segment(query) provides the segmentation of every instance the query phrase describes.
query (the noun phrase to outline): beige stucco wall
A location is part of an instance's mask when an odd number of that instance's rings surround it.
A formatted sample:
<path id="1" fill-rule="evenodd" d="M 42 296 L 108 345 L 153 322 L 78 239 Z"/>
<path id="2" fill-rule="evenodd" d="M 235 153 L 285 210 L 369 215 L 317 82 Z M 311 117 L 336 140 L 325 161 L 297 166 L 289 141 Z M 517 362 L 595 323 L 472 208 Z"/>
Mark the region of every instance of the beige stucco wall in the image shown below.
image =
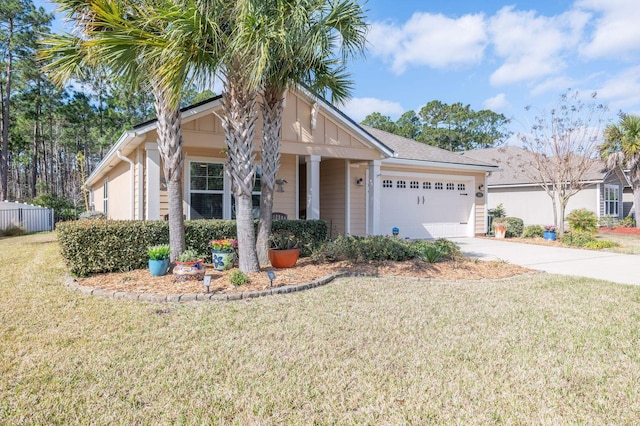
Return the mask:
<path id="1" fill-rule="evenodd" d="M 507 216 L 517 217 L 522 218 L 526 226 L 536 224 L 540 225 L 553 224 L 554 219 L 551 199 L 541 187 L 520 187 L 517 191 L 513 188 L 490 188 L 488 196 L 488 206 L 491 209 L 502 203 L 506 211 Z M 583 208 L 597 213 L 598 208 L 597 185 L 594 184 L 573 196 L 569 201 L 566 210 L 567 214 L 573 210 Z"/>

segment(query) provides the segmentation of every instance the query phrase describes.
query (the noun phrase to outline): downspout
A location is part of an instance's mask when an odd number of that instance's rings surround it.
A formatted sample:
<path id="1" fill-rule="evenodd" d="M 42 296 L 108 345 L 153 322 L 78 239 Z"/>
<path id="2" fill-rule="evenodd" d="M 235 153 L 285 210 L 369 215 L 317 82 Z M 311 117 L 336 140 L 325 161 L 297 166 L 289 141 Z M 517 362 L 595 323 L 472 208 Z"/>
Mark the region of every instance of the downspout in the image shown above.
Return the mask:
<path id="1" fill-rule="evenodd" d="M 120 149 L 116 151 L 118 158 L 125 161 L 129 163 L 130 167 L 129 169 L 130 175 L 130 220 L 135 220 L 135 195 L 134 191 L 135 183 L 135 177 L 134 173 L 135 169 L 135 163 L 127 157 L 123 155 Z"/>

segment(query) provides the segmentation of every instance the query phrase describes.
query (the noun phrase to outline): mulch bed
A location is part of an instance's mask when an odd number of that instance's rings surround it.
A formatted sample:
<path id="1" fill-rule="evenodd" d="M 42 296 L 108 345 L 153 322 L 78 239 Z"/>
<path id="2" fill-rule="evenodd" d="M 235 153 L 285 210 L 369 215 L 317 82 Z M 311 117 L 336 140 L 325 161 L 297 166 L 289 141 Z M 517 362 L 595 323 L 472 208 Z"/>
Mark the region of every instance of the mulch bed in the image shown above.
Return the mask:
<path id="1" fill-rule="evenodd" d="M 601 227 L 599 230 L 600 235 L 601 234 L 607 234 L 630 235 L 635 235 L 640 236 L 640 228 L 618 227 L 611 229 L 605 227 Z"/>
<path id="2" fill-rule="evenodd" d="M 431 264 L 418 260 L 402 262 L 384 261 L 386 262 L 352 264 L 345 262 L 314 264 L 308 257 L 299 260 L 295 267 L 286 269 L 263 268 L 261 272 L 248 274 L 250 282 L 237 288 L 230 284 L 229 278 L 234 269 L 222 272 L 215 271 L 211 266 L 207 264 L 207 274 L 212 276 L 210 289 L 210 293 L 248 292 L 261 291 L 269 288 L 271 284 L 266 273 L 267 270 L 274 270 L 276 277 L 272 287 L 277 287 L 292 284 L 305 284 L 336 273 L 345 272 L 373 276 L 397 276 L 444 280 L 470 280 L 506 278 L 530 272 L 527 268 L 502 262 L 489 262 L 463 258 L 459 260 Z M 161 294 L 162 295 L 204 293 L 203 281 L 176 282 L 171 274 L 161 277 L 152 277 L 147 269 L 118 273 L 101 274 L 91 277 L 77 279 L 79 285 L 116 291 Z"/>

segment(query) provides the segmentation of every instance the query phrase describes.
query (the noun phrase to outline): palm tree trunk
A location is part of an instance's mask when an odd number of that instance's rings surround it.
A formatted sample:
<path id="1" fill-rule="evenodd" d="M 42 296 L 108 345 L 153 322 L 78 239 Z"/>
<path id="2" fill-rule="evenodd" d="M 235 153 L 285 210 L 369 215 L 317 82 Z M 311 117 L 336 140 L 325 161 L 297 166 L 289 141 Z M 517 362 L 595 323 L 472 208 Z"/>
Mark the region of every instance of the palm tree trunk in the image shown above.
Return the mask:
<path id="1" fill-rule="evenodd" d="M 634 202 L 633 207 L 634 215 L 636 223 L 636 228 L 640 228 L 640 217 L 639 213 L 640 207 L 640 185 L 636 185 L 632 187 L 633 189 L 633 196 Z"/>
<path id="2" fill-rule="evenodd" d="M 227 171 L 230 175 L 233 183 L 232 187 L 236 202 L 236 222 L 238 239 L 239 267 L 241 271 L 247 273 L 260 271 L 256 248 L 255 233 L 252 210 L 252 194 L 256 170 L 253 146 L 257 116 L 255 109 L 256 99 L 256 92 L 249 87 L 242 73 L 242 61 L 238 60 L 227 69 L 225 77 L 222 104 L 224 113 L 222 119 L 228 153 Z"/>
<path id="3" fill-rule="evenodd" d="M 260 216 L 256 245 L 259 263 L 264 264 L 269 263 L 268 255 L 269 243 L 268 239 L 271 231 L 274 191 L 276 176 L 280 166 L 280 132 L 283 110 L 283 93 L 275 90 L 271 90 L 267 87 L 263 94 L 263 102 L 261 106 L 263 121 L 263 131 L 261 155 L 262 172 L 261 179 Z"/>
<path id="4" fill-rule="evenodd" d="M 181 134 L 181 114 L 178 106 L 173 107 L 168 104 L 166 92 L 156 86 L 153 90 L 155 101 L 154 105 L 156 110 L 158 121 L 158 148 L 163 164 L 164 175 L 167 182 L 169 210 L 169 244 L 171 248 L 170 258 L 172 262 L 186 249 L 184 228 L 182 183 L 183 167 L 183 161 L 182 150 L 183 142 Z"/>

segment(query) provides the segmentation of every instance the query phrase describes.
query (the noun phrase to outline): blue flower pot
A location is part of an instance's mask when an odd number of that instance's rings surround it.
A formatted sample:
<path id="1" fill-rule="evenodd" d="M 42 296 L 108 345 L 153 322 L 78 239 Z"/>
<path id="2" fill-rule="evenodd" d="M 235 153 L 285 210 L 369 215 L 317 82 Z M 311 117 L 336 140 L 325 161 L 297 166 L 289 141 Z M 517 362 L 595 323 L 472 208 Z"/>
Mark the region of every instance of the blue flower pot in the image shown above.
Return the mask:
<path id="1" fill-rule="evenodd" d="M 149 269 L 152 276 L 164 276 L 167 272 L 169 264 L 169 258 L 162 260 L 149 260 L 148 263 Z"/>
<path id="2" fill-rule="evenodd" d="M 543 236 L 544 239 L 547 240 L 556 240 L 556 232 L 554 231 L 544 231 Z"/>

